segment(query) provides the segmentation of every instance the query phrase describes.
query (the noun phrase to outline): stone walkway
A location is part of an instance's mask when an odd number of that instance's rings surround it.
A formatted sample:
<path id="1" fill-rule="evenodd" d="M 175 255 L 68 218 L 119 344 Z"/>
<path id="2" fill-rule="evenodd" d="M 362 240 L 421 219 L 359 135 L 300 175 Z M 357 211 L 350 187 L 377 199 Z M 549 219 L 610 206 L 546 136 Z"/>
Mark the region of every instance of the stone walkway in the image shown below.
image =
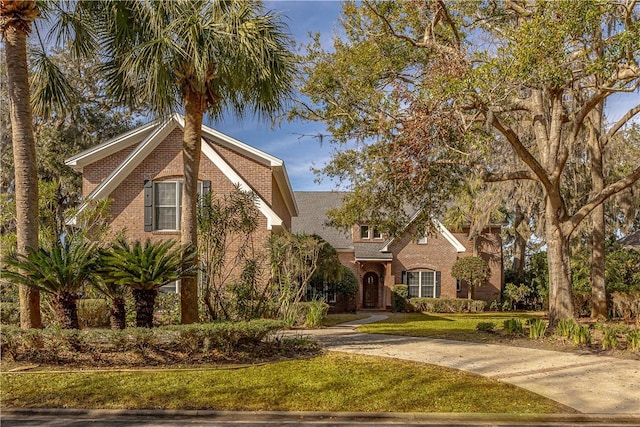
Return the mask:
<path id="1" fill-rule="evenodd" d="M 313 337 L 329 350 L 395 358 L 449 367 L 495 379 L 518 386 L 549 398 L 587 414 L 619 414 L 640 415 L 640 361 L 619 359 L 610 357 L 569 353 L 508 346 L 403 336 L 359 333 L 354 329 L 359 325 L 383 320 L 388 315 L 374 314 L 368 318 L 325 329 L 298 331 L 297 335 Z"/>

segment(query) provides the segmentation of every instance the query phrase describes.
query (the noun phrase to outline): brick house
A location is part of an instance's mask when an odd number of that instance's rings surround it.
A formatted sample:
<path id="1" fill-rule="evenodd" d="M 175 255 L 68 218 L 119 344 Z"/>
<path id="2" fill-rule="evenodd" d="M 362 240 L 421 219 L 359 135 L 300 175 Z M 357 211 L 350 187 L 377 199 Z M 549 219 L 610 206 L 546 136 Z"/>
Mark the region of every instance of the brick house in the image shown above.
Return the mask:
<path id="1" fill-rule="evenodd" d="M 67 159 L 65 163 L 76 170 L 82 172 L 84 200 L 111 198 L 111 225 L 113 230 L 125 229 L 129 238 L 142 240 L 151 239 L 180 239 L 181 194 L 183 174 L 182 140 L 184 125 L 183 116 L 174 115 L 169 118 L 149 123 Z M 199 191 L 203 193 L 228 194 L 236 185 L 245 190 L 252 190 L 257 196 L 256 204 L 261 214 L 259 227 L 255 237 L 260 241 L 266 241 L 272 233 L 291 229 L 291 219 L 299 213 L 283 160 L 277 158 L 203 125 L 202 152 L 199 171 Z"/>
<path id="2" fill-rule="evenodd" d="M 356 308 L 361 309 L 390 309 L 392 304 L 392 289 L 395 284 L 407 284 L 410 297 L 467 298 L 467 284 L 457 282 L 450 274 L 451 267 L 458 258 L 475 255 L 487 260 L 491 269 L 491 277 L 488 284 L 475 289 L 475 298 L 488 301 L 499 300 L 503 281 L 502 248 L 499 226 L 489 227 L 474 239 L 470 239 L 468 228 L 454 233 L 448 230 L 438 221 L 434 223 L 436 232 L 416 239 L 413 224 L 408 224 L 406 231 L 400 238 L 390 239 L 366 223 L 356 224 L 348 231 L 340 230 L 328 225 L 327 210 L 340 206 L 343 196 L 340 192 L 296 192 L 295 196 L 299 207 L 299 215 L 293 219 L 292 232 L 318 234 L 336 249 L 342 263 L 353 271 L 360 284 L 359 292 L 356 298 Z M 339 298 L 333 298 L 334 311 L 341 311 L 347 308 Z"/>

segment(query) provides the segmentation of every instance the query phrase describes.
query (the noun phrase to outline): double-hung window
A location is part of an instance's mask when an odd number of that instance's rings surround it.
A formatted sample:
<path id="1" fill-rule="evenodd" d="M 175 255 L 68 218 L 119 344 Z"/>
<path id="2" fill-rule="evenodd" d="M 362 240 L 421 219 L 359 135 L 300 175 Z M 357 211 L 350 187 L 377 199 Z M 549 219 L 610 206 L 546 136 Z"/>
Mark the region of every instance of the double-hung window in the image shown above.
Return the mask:
<path id="1" fill-rule="evenodd" d="M 183 185 L 182 181 L 156 181 L 146 180 L 144 196 L 145 202 L 144 220 L 145 222 L 145 231 L 180 231 L 182 211 L 182 197 Z M 197 189 L 198 195 L 200 196 L 210 191 L 210 181 L 199 181 Z"/>
<path id="2" fill-rule="evenodd" d="M 440 298 L 440 287 L 441 273 L 437 271 L 426 271 L 407 271 L 402 273 L 402 282 L 408 286 L 408 294 L 410 298 Z"/>
<path id="3" fill-rule="evenodd" d="M 154 230 L 179 230 L 180 228 L 182 201 L 182 182 L 154 182 Z"/>

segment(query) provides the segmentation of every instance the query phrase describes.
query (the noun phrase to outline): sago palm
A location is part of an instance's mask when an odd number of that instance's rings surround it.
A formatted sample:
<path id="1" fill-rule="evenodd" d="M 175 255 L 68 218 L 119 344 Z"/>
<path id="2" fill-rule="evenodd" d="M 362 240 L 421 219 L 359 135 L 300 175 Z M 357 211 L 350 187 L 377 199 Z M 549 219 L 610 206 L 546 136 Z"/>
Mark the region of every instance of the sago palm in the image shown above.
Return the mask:
<path id="1" fill-rule="evenodd" d="M 99 274 L 93 285 L 97 291 L 109 299 L 111 303 L 110 314 L 110 325 L 111 329 L 124 329 L 126 326 L 126 312 L 125 303 L 129 288 L 123 285 L 120 285 L 110 280 L 104 280 L 104 276 Z"/>
<path id="2" fill-rule="evenodd" d="M 83 3 L 79 13 L 91 18 L 95 29 L 96 38 L 107 61 L 104 68 L 110 89 L 124 101 L 145 105 L 160 116 L 184 109 L 185 123 L 183 141 L 184 181 L 181 243 L 197 246 L 196 208 L 203 118 L 205 112 L 216 118 L 227 112 L 241 116 L 248 112 L 259 116 L 272 118 L 280 111 L 291 92 L 295 66 L 289 36 L 285 34 L 280 17 L 264 11 L 260 1 L 230 1 L 202 0 L 182 1 L 130 1 Z M 181 290 L 181 306 L 182 324 L 198 321 L 196 278 L 184 279 Z"/>
<path id="3" fill-rule="evenodd" d="M 79 329 L 76 301 L 78 297 L 78 292 L 84 285 L 93 281 L 97 260 L 95 244 L 68 235 L 64 242 L 56 241 L 50 248 L 30 249 L 27 255 L 16 253 L 10 255 L 4 259 L 5 266 L 2 271 L 2 276 L 20 285 L 25 286 L 50 294 L 53 298 L 53 302 L 56 318 L 64 329 Z"/>
<path id="4" fill-rule="evenodd" d="M 195 257 L 195 251 L 189 246 L 178 246 L 174 240 L 160 241 L 147 240 L 143 245 L 139 240 L 131 244 L 126 239 L 122 238 L 114 243 L 111 248 L 103 252 L 101 257 L 102 261 L 101 273 L 102 279 L 107 286 L 127 286 L 131 288 L 135 301 L 137 327 L 153 327 L 153 316 L 156 296 L 160 287 L 171 282 L 195 275 L 193 267 L 183 268 L 185 264 L 190 265 Z"/>

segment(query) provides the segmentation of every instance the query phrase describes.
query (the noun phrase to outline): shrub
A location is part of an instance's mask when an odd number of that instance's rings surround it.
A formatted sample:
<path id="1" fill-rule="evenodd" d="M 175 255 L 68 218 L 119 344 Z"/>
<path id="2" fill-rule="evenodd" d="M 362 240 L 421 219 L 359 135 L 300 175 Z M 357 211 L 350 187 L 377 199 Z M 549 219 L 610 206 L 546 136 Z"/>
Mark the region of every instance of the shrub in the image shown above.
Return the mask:
<path id="1" fill-rule="evenodd" d="M 161 326 L 161 325 L 180 324 L 180 294 L 172 293 L 159 292 L 156 299 L 154 318 L 154 323 Z"/>
<path id="2" fill-rule="evenodd" d="M 503 328 L 507 334 L 514 335 L 522 335 L 524 332 L 523 322 L 519 319 L 508 319 L 503 321 Z"/>
<path id="3" fill-rule="evenodd" d="M 502 308 L 506 307 L 507 309 L 514 310 L 518 308 L 518 305 L 524 305 L 527 299 L 532 293 L 532 289 L 524 284 L 516 285 L 512 283 L 506 283 L 503 293 L 504 302 L 506 303 Z"/>
<path id="4" fill-rule="evenodd" d="M 592 337 L 588 326 L 576 326 L 573 331 L 572 338 L 574 344 L 579 345 L 581 344 L 586 345 L 590 345 Z"/>
<path id="5" fill-rule="evenodd" d="M 614 327 L 610 326 L 603 326 L 602 329 L 603 334 L 603 338 L 601 344 L 603 350 L 614 349 L 618 346 L 618 329 Z"/>
<path id="6" fill-rule="evenodd" d="M 305 326 L 309 327 L 314 328 L 320 327 L 324 318 L 328 314 L 329 305 L 322 300 L 313 300 L 308 303 L 308 307 L 305 318 Z"/>
<path id="7" fill-rule="evenodd" d="M 110 308 L 107 301 L 103 299 L 81 299 L 77 301 L 78 315 L 81 325 L 85 327 L 104 327 L 109 326 L 110 322 L 109 315 L 110 317 Z"/>
<path id="8" fill-rule="evenodd" d="M 558 322 L 556 330 L 556 334 L 561 337 L 570 338 L 574 335 L 573 334 L 574 329 L 578 326 L 573 319 L 562 319 Z"/>
<path id="9" fill-rule="evenodd" d="M 633 320 L 640 321 L 640 291 L 619 292 L 613 292 L 611 295 L 613 316 L 622 318 L 627 321 Z"/>
<path id="10" fill-rule="evenodd" d="M 448 313 L 473 312 L 480 312 L 484 311 L 487 304 L 485 301 L 453 298 L 411 298 L 409 301 L 409 307 L 410 311 L 419 312 Z"/>
<path id="11" fill-rule="evenodd" d="M 640 329 L 634 329 L 636 330 L 631 330 L 627 332 L 627 347 L 632 351 L 637 352 L 635 351 L 640 351 Z"/>
<path id="12" fill-rule="evenodd" d="M 529 333 L 531 339 L 538 339 L 542 338 L 545 334 L 547 327 L 547 323 L 540 319 L 530 319 L 529 324 Z"/>
<path id="13" fill-rule="evenodd" d="M 393 312 L 403 312 L 407 311 L 408 285 L 395 285 L 393 288 L 393 295 L 392 306 Z"/>
<path id="14" fill-rule="evenodd" d="M 486 332 L 494 332 L 495 326 L 496 328 L 496 323 L 494 322 L 479 322 L 476 326 L 476 330 Z"/>
<path id="15" fill-rule="evenodd" d="M 19 325 L 20 321 L 19 303 L 14 302 L 0 302 L 0 323 L 4 325 Z"/>
<path id="16" fill-rule="evenodd" d="M 75 362 L 80 354 L 87 355 L 98 361 L 101 353 L 116 353 L 133 352 L 145 359 L 155 360 L 156 355 L 177 350 L 186 353 L 185 363 L 195 354 L 207 354 L 214 350 L 226 353 L 237 351 L 247 345 L 252 346 L 260 344 L 269 333 L 283 328 L 285 323 L 277 320 L 262 319 L 253 321 L 232 322 L 228 321 L 211 323 L 160 327 L 152 329 L 146 328 L 130 328 L 123 330 L 112 330 L 108 329 L 92 330 L 29 329 L 25 330 L 12 326 L 1 327 L 0 333 L 1 357 L 8 356 L 15 360 L 45 363 L 59 363 L 63 361 Z"/>
<path id="17" fill-rule="evenodd" d="M 590 291 L 573 290 L 572 295 L 573 302 L 574 308 L 574 314 L 578 317 L 585 317 L 590 315 L 591 311 L 591 295 Z"/>

